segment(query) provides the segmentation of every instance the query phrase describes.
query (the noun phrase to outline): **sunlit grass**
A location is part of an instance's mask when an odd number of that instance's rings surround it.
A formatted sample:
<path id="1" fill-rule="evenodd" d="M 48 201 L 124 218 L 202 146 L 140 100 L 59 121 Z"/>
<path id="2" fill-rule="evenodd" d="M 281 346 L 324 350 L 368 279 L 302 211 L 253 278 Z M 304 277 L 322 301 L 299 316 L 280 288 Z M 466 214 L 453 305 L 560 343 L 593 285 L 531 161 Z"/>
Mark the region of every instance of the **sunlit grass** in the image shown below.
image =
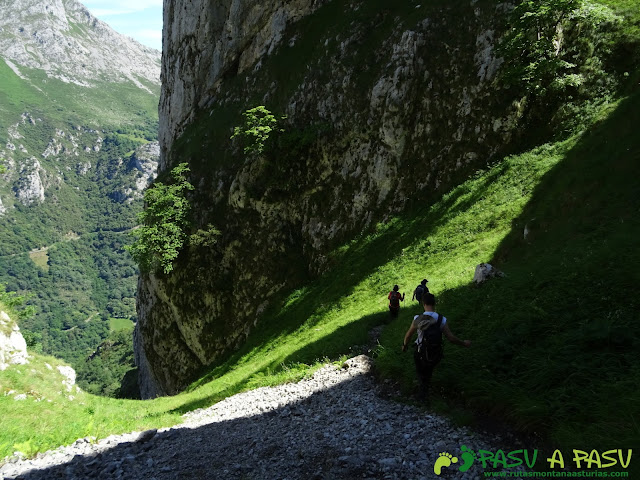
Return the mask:
<path id="1" fill-rule="evenodd" d="M 34 251 L 29 253 L 30 259 L 40 268 L 47 273 L 49 271 L 49 267 L 48 260 L 49 262 L 48 252 L 45 250 L 40 250 L 38 251 Z"/>
<path id="2" fill-rule="evenodd" d="M 113 317 L 109 319 L 109 326 L 111 331 L 128 330 L 133 329 L 134 323 L 128 318 L 117 318 Z"/>

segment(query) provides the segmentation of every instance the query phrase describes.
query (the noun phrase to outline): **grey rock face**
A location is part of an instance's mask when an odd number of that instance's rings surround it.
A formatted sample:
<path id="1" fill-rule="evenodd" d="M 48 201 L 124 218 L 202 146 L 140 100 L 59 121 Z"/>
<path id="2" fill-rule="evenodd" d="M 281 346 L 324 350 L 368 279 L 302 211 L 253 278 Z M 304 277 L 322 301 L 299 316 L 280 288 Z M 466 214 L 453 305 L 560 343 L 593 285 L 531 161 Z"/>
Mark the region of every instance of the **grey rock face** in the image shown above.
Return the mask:
<path id="1" fill-rule="evenodd" d="M 115 32 L 103 22 L 93 17 L 82 4 L 74 0 L 0 0 L 0 54 L 19 77 L 25 78 L 26 73 L 22 72 L 22 67 L 44 70 L 48 76 L 80 85 L 90 86 L 94 80 L 131 81 L 140 88 L 148 90 L 142 80 L 158 85 L 160 72 L 159 53 Z"/>
<path id="2" fill-rule="evenodd" d="M 130 202 L 143 197 L 144 191 L 156 177 L 159 157 L 159 146 L 158 142 L 151 142 L 138 147 L 135 151 L 126 167 L 126 172 L 135 172 L 135 177 L 132 185 L 128 185 L 112 193 L 111 196 L 114 200 L 121 202 Z"/>
<path id="3" fill-rule="evenodd" d="M 44 202 L 45 198 L 45 190 L 42 177 L 45 172 L 38 161 L 32 156 L 31 161 L 21 165 L 20 176 L 16 188 L 16 197 L 22 204 L 27 205 Z"/>
<path id="4" fill-rule="evenodd" d="M 166 153 L 171 144 L 194 117 L 195 111 L 208 103 L 214 93 L 220 91 L 223 76 L 241 74 L 254 66 L 261 56 L 271 53 L 279 44 L 287 25 L 309 14 L 321 6 L 326 0 L 287 0 L 283 2 L 256 2 L 249 0 L 164 0 L 163 53 L 162 72 L 163 84 L 159 111 L 160 115 L 159 138 L 162 152 Z M 164 154 L 161 158 L 161 170 L 166 167 Z"/>
<path id="5" fill-rule="evenodd" d="M 62 383 L 67 392 L 71 392 L 75 386 L 76 376 L 76 372 L 72 367 L 68 366 L 58 366 L 57 369 L 64 379 Z"/>
<path id="6" fill-rule="evenodd" d="M 491 265 L 487 263 L 482 263 L 478 265 L 477 264 L 474 274 L 473 280 L 475 284 L 480 284 L 485 282 L 491 278 L 498 277 L 503 277 L 505 274 Z"/>
<path id="7" fill-rule="evenodd" d="M 28 363 L 28 358 L 26 341 L 20 332 L 20 330 L 16 323 L 10 318 L 6 312 L 0 310 L 0 370 L 6 370 L 10 365 L 23 364 Z"/>
<path id="8" fill-rule="evenodd" d="M 132 160 L 134 164 L 133 167 L 139 172 L 139 176 L 136 180 L 135 188 L 137 195 L 141 196 L 144 190 L 155 178 L 157 173 L 160 151 L 159 142 L 151 142 L 136 149 Z"/>

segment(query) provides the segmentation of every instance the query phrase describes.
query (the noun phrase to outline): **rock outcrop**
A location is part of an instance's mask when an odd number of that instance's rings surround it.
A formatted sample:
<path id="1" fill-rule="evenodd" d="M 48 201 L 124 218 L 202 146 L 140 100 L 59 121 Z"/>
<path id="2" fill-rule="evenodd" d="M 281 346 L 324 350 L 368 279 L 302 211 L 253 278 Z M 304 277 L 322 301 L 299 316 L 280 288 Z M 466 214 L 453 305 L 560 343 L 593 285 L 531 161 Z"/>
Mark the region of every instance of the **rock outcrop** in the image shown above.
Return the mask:
<path id="1" fill-rule="evenodd" d="M 42 177 L 44 171 L 38 161 L 33 156 L 29 161 L 21 166 L 20 176 L 16 186 L 16 197 L 22 204 L 27 206 L 36 203 L 41 203 L 45 201 L 45 189 Z"/>
<path id="2" fill-rule="evenodd" d="M 137 199 L 143 198 L 144 191 L 156 177 L 159 157 L 159 143 L 156 141 L 138 147 L 131 156 L 125 171 L 127 175 L 133 174 L 133 183 L 125 185 L 120 189 L 114 192 L 110 195 L 116 201 L 129 203 Z"/>
<path id="3" fill-rule="evenodd" d="M 24 364 L 28 363 L 28 358 L 26 341 L 22 335 L 18 326 L 9 316 L 6 312 L 0 310 L 0 370 L 6 370 L 10 365 Z"/>
<path id="4" fill-rule="evenodd" d="M 74 388 L 76 380 L 76 372 L 72 367 L 64 365 L 65 366 L 58 366 L 57 369 L 63 378 L 62 384 L 67 392 L 72 392 Z"/>
<path id="5" fill-rule="evenodd" d="M 474 273 L 473 282 L 476 284 L 480 284 L 486 282 L 488 279 L 496 277 L 503 277 L 505 274 L 490 264 L 486 263 L 482 263 L 477 265 Z"/>
<path id="6" fill-rule="evenodd" d="M 131 159 L 132 164 L 130 168 L 137 170 L 138 174 L 135 183 L 135 195 L 140 196 L 144 193 L 143 192 L 150 184 L 154 180 L 157 173 L 160 150 L 158 142 L 151 142 L 136 149 L 134 154 Z"/>

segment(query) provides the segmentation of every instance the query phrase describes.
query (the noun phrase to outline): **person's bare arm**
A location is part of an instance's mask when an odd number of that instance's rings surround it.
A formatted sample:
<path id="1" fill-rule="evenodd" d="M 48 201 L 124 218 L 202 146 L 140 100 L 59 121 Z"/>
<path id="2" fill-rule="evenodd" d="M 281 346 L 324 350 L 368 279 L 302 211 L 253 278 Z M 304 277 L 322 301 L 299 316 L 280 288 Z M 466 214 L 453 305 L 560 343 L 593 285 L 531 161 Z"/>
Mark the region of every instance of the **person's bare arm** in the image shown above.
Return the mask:
<path id="1" fill-rule="evenodd" d="M 412 324 L 408 331 L 406 332 L 403 343 L 402 352 L 406 351 L 408 344 L 408 343 L 411 339 L 414 333 L 416 332 L 417 328 Z"/>
<path id="2" fill-rule="evenodd" d="M 470 347 L 472 341 L 468 340 L 464 340 L 464 341 L 457 338 L 451 331 L 448 325 L 449 324 L 445 324 L 442 331 L 449 341 L 455 344 L 466 347 Z"/>

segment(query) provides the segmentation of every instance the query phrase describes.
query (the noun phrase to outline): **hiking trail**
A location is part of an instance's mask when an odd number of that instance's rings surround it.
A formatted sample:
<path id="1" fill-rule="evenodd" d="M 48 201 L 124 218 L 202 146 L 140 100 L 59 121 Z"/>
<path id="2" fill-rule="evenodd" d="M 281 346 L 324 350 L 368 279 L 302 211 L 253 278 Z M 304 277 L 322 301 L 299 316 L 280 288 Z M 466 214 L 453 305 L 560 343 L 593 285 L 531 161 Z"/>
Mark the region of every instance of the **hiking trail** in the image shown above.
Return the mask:
<path id="1" fill-rule="evenodd" d="M 83 480 L 88 478 L 169 480 L 188 479 L 366 479 L 478 479 L 484 475 L 480 462 L 470 465 L 463 455 L 458 463 L 452 463 L 452 457 L 460 452 L 461 446 L 470 451 L 481 449 L 494 451 L 504 447 L 508 440 L 495 435 L 480 434 L 452 426 L 447 419 L 416 407 L 399 403 L 385 397 L 371 374 L 373 360 L 363 354 L 346 361 L 341 368 L 328 364 L 300 382 L 260 388 L 235 395 L 207 408 L 184 414 L 184 423 L 173 427 L 111 436 L 93 443 L 87 438 L 42 454 L 31 460 L 10 459 L 0 467 L 0 480 L 25 480 L 48 479 Z"/>

